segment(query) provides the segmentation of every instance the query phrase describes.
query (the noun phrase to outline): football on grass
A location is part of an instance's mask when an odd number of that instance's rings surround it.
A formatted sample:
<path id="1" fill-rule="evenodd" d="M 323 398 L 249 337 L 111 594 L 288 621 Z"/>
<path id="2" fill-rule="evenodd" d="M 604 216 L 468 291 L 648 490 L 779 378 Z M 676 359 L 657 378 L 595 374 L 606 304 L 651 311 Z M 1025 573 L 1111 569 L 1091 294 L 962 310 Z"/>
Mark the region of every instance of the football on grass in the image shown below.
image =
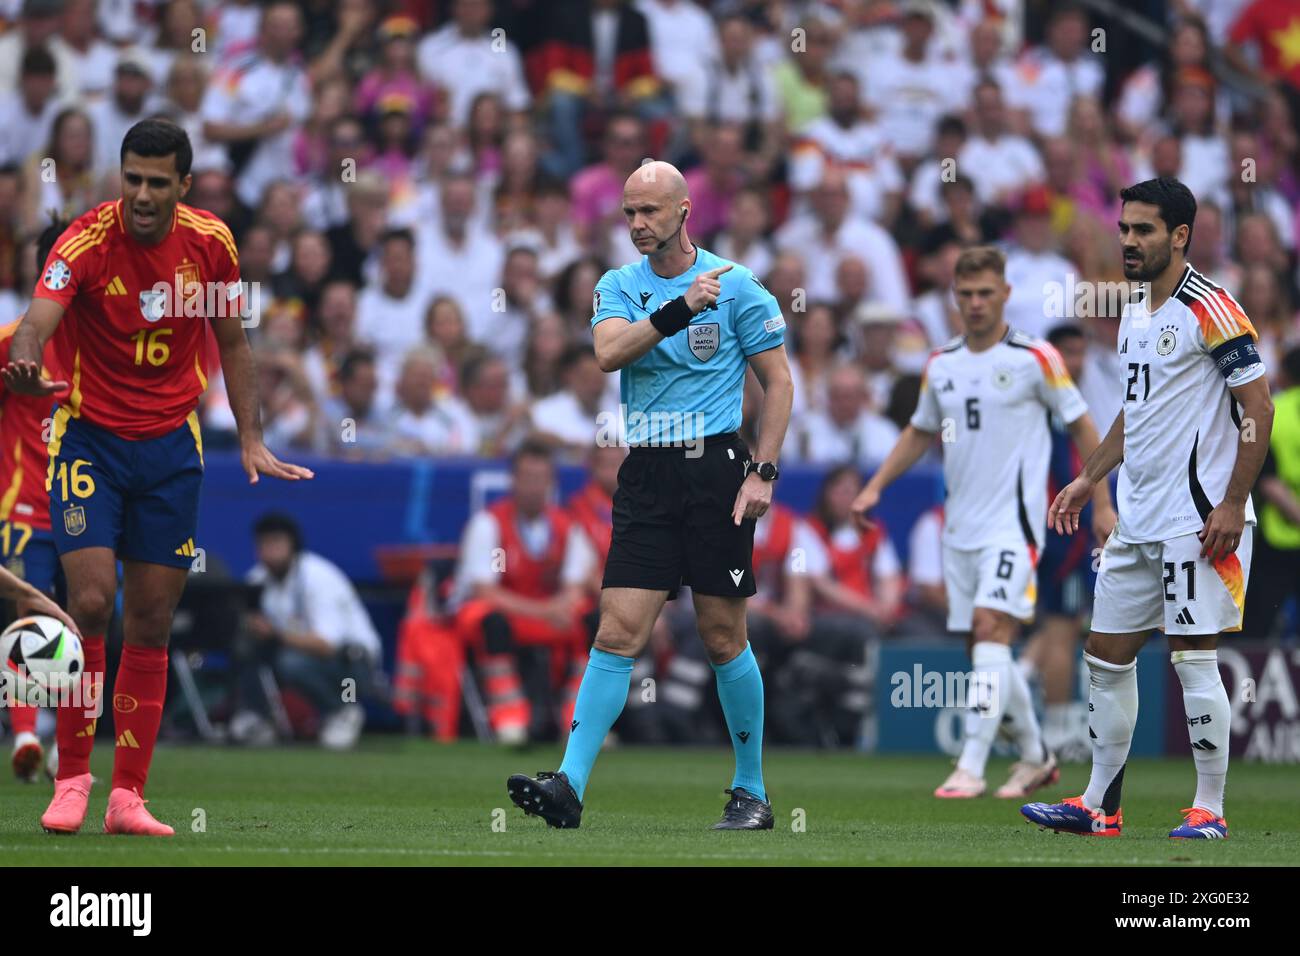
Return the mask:
<path id="1" fill-rule="evenodd" d="M 84 666 L 84 656 L 80 639 L 61 622 L 51 617 L 38 615 L 21 618 L 13 623 L 0 634 L 0 680 L 3 684 L 2 697 L 4 705 L 14 702 L 38 706 L 57 706 L 64 694 L 71 695 L 79 685 Z"/>

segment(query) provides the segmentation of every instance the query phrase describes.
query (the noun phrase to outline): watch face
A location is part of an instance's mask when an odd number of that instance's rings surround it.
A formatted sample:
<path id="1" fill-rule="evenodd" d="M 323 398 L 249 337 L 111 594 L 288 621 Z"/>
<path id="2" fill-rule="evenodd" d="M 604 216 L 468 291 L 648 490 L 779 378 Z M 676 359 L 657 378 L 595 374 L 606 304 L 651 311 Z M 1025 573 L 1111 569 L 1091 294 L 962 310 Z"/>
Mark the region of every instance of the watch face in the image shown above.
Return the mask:
<path id="1" fill-rule="evenodd" d="M 760 464 L 758 471 L 761 478 L 766 481 L 775 480 L 779 471 L 773 463 L 765 462 Z"/>

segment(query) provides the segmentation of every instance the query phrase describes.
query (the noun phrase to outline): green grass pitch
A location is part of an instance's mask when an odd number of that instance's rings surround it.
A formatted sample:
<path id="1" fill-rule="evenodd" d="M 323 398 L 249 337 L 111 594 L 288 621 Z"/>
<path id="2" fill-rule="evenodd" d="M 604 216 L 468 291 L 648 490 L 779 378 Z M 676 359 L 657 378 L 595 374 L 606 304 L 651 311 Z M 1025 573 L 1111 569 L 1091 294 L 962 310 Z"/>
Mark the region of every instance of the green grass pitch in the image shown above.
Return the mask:
<path id="1" fill-rule="evenodd" d="M 177 829 L 175 840 L 109 837 L 101 833 L 112 750 L 98 746 L 92 770 L 99 776 L 83 833 L 68 838 L 45 835 L 38 826 L 51 787 L 0 779 L 0 851 L 7 865 L 664 865 L 1300 865 L 1300 824 L 1295 797 L 1300 788 L 1300 767 L 1233 764 L 1227 782 L 1229 841 L 1169 841 L 1166 836 L 1194 791 L 1192 759 L 1133 760 L 1126 774 L 1125 831 L 1119 839 L 1085 838 L 1039 831 L 1022 820 L 1016 802 L 987 797 L 972 801 L 940 801 L 929 796 L 951 766 L 939 757 L 877 757 L 857 754 L 773 751 L 765 755 L 766 774 L 777 817 L 774 832 L 722 833 L 707 830 L 722 810 L 732 765 L 729 751 L 621 748 L 602 753 L 587 793 L 583 825 L 579 831 L 554 831 L 510 805 L 504 786 L 508 773 L 555 768 L 560 751 L 549 747 L 522 753 L 469 743 L 441 746 L 423 740 L 370 738 L 355 753 L 329 753 L 307 748 L 263 750 L 161 746 L 156 754 L 148 797 L 154 814 Z M 1087 767 L 1066 766 L 1061 785 L 1041 793 L 1041 800 L 1078 794 L 1086 783 Z M 989 768 L 990 790 L 1004 779 L 1009 761 L 995 759 Z"/>

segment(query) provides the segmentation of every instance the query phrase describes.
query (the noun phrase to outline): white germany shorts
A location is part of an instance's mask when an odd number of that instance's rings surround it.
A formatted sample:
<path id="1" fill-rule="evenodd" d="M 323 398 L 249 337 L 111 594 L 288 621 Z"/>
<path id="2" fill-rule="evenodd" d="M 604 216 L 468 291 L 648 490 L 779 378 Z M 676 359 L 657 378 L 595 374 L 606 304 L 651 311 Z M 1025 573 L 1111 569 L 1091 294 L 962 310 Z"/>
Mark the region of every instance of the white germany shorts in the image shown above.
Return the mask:
<path id="1" fill-rule="evenodd" d="M 943 570 L 949 610 L 947 624 L 948 630 L 962 632 L 971 630 L 974 607 L 981 607 L 1003 612 L 1026 622 L 1032 621 L 1036 599 L 1036 561 L 1025 541 L 1014 541 L 975 550 L 955 549 L 945 544 L 943 550 Z"/>
<path id="2" fill-rule="evenodd" d="M 1166 634 L 1194 636 L 1241 630 L 1253 543 L 1254 523 L 1249 523 L 1235 553 L 1216 563 L 1200 556 L 1201 542 L 1194 533 L 1155 543 L 1129 544 L 1118 541 L 1113 533 L 1102 550 L 1097 581 L 1091 630 L 1111 634 L 1163 629 Z"/>

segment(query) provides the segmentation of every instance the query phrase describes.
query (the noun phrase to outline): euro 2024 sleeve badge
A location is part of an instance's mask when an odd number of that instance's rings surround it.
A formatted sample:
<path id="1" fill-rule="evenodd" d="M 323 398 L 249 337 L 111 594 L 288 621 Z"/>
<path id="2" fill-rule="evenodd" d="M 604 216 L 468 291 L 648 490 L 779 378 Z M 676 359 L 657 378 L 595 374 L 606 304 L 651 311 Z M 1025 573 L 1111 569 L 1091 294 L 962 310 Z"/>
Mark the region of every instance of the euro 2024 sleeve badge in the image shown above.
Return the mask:
<path id="1" fill-rule="evenodd" d="M 60 291 L 67 286 L 71 278 L 71 270 L 68 264 L 62 259 L 55 259 L 45 270 L 43 278 L 43 284 L 52 291 Z"/>

